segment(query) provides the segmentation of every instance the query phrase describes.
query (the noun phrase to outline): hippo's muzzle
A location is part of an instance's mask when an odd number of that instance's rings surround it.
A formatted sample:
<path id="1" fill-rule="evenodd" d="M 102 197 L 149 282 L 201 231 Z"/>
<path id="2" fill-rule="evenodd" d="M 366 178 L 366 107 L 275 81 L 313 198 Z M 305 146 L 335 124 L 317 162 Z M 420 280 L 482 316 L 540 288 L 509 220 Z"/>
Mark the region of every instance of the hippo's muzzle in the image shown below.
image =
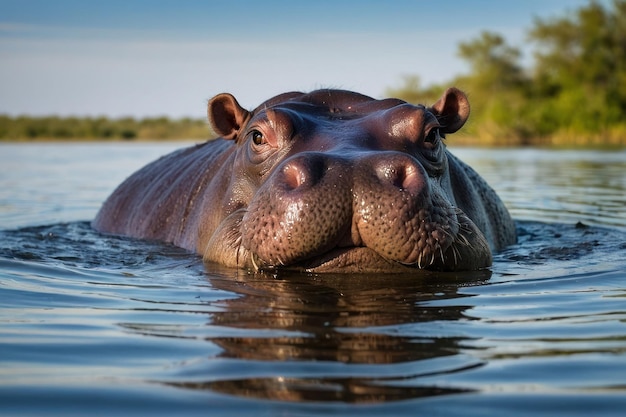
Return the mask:
<path id="1" fill-rule="evenodd" d="M 245 265 L 260 268 L 288 267 L 316 271 L 333 270 L 370 271 L 396 271 L 412 268 L 446 270 L 465 269 L 470 262 L 475 267 L 485 267 L 491 264 L 491 256 L 487 242 L 472 222 L 443 195 L 437 183 L 430 178 L 417 160 L 403 152 L 359 152 L 351 157 L 310 152 L 300 154 L 284 161 L 259 190 L 243 216 L 241 224 L 242 236 L 241 245 L 248 258 L 239 260 Z"/>

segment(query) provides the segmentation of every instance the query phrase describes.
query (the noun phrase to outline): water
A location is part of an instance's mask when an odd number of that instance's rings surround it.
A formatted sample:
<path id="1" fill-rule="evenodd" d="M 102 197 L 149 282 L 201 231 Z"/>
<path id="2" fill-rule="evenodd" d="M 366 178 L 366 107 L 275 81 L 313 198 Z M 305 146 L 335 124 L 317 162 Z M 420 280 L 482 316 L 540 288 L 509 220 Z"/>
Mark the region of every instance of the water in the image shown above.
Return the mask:
<path id="1" fill-rule="evenodd" d="M 256 275 L 203 264 L 197 256 L 168 245 L 100 235 L 90 230 L 88 221 L 115 186 L 135 169 L 182 144 L 25 144 L 0 146 L 0 416 L 131 415 L 418 415 L 624 415 L 626 395 L 626 152 L 515 150 L 456 150 L 456 154 L 479 170 L 502 196 L 518 223 L 519 243 L 496 256 L 492 270 L 467 274 L 426 274 L 422 277 L 356 275 L 352 276 Z"/>

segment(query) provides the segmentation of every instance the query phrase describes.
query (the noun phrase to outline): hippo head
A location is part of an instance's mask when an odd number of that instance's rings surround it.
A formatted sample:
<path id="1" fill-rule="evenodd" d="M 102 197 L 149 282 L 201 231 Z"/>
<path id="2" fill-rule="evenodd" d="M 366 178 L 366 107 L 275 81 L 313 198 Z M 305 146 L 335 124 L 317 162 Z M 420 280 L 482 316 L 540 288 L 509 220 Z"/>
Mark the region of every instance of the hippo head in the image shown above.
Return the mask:
<path id="1" fill-rule="evenodd" d="M 469 116 L 469 103 L 464 93 L 451 87 L 430 107 L 409 104 L 399 99 L 378 100 L 352 92 L 337 90 L 320 90 L 309 93 L 286 93 L 269 100 L 251 112 L 241 107 L 231 94 L 220 94 L 209 102 L 208 115 L 214 130 L 225 139 L 234 141 L 235 150 L 225 187 L 228 191 L 214 212 L 221 214 L 212 227 L 200 231 L 198 250 L 207 259 L 231 266 L 265 269 L 287 268 L 318 272 L 370 272 L 413 271 L 417 269 L 450 270 L 480 269 L 489 266 L 492 260 L 489 239 L 477 224 L 484 224 L 485 211 L 479 207 L 480 196 L 465 173 L 465 166 L 449 154 L 443 138 L 462 127 Z"/>

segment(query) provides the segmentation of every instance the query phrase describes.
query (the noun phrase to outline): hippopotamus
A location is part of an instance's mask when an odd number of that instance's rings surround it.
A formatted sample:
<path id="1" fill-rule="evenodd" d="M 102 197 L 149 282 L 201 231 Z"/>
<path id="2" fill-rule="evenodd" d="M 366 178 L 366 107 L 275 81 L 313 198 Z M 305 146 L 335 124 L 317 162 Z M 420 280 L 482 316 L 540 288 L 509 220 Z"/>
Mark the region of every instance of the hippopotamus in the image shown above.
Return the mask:
<path id="1" fill-rule="evenodd" d="M 446 149 L 446 136 L 459 130 L 469 117 L 470 107 L 465 93 L 451 86 L 432 106 L 414 105 L 396 98 L 376 99 L 349 90 L 321 89 L 307 93 L 291 92 L 275 96 L 251 111 L 244 109 L 233 95 L 223 92 L 208 102 L 208 120 L 219 138 L 173 152 L 145 166 L 122 183 L 104 203 L 92 224 L 97 231 L 171 243 L 202 255 L 204 260 L 230 267 L 267 271 L 287 269 L 314 272 L 413 272 L 421 270 L 452 271 L 477 270 L 491 266 L 492 253 L 516 241 L 515 226 L 504 204 L 485 180 Z"/>

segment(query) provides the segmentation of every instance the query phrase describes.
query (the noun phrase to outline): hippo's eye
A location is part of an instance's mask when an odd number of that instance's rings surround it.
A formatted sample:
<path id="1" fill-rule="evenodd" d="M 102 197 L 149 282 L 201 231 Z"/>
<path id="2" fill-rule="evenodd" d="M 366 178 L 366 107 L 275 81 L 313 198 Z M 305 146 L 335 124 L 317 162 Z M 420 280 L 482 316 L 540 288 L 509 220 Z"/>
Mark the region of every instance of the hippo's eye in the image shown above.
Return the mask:
<path id="1" fill-rule="evenodd" d="M 261 132 L 257 130 L 253 130 L 251 133 L 252 140 L 255 145 L 262 145 L 265 141 L 265 140 L 262 133 Z"/>
<path id="2" fill-rule="evenodd" d="M 439 129 L 437 128 L 433 128 L 429 132 L 424 139 L 424 143 L 432 145 L 436 145 L 440 139 Z"/>

